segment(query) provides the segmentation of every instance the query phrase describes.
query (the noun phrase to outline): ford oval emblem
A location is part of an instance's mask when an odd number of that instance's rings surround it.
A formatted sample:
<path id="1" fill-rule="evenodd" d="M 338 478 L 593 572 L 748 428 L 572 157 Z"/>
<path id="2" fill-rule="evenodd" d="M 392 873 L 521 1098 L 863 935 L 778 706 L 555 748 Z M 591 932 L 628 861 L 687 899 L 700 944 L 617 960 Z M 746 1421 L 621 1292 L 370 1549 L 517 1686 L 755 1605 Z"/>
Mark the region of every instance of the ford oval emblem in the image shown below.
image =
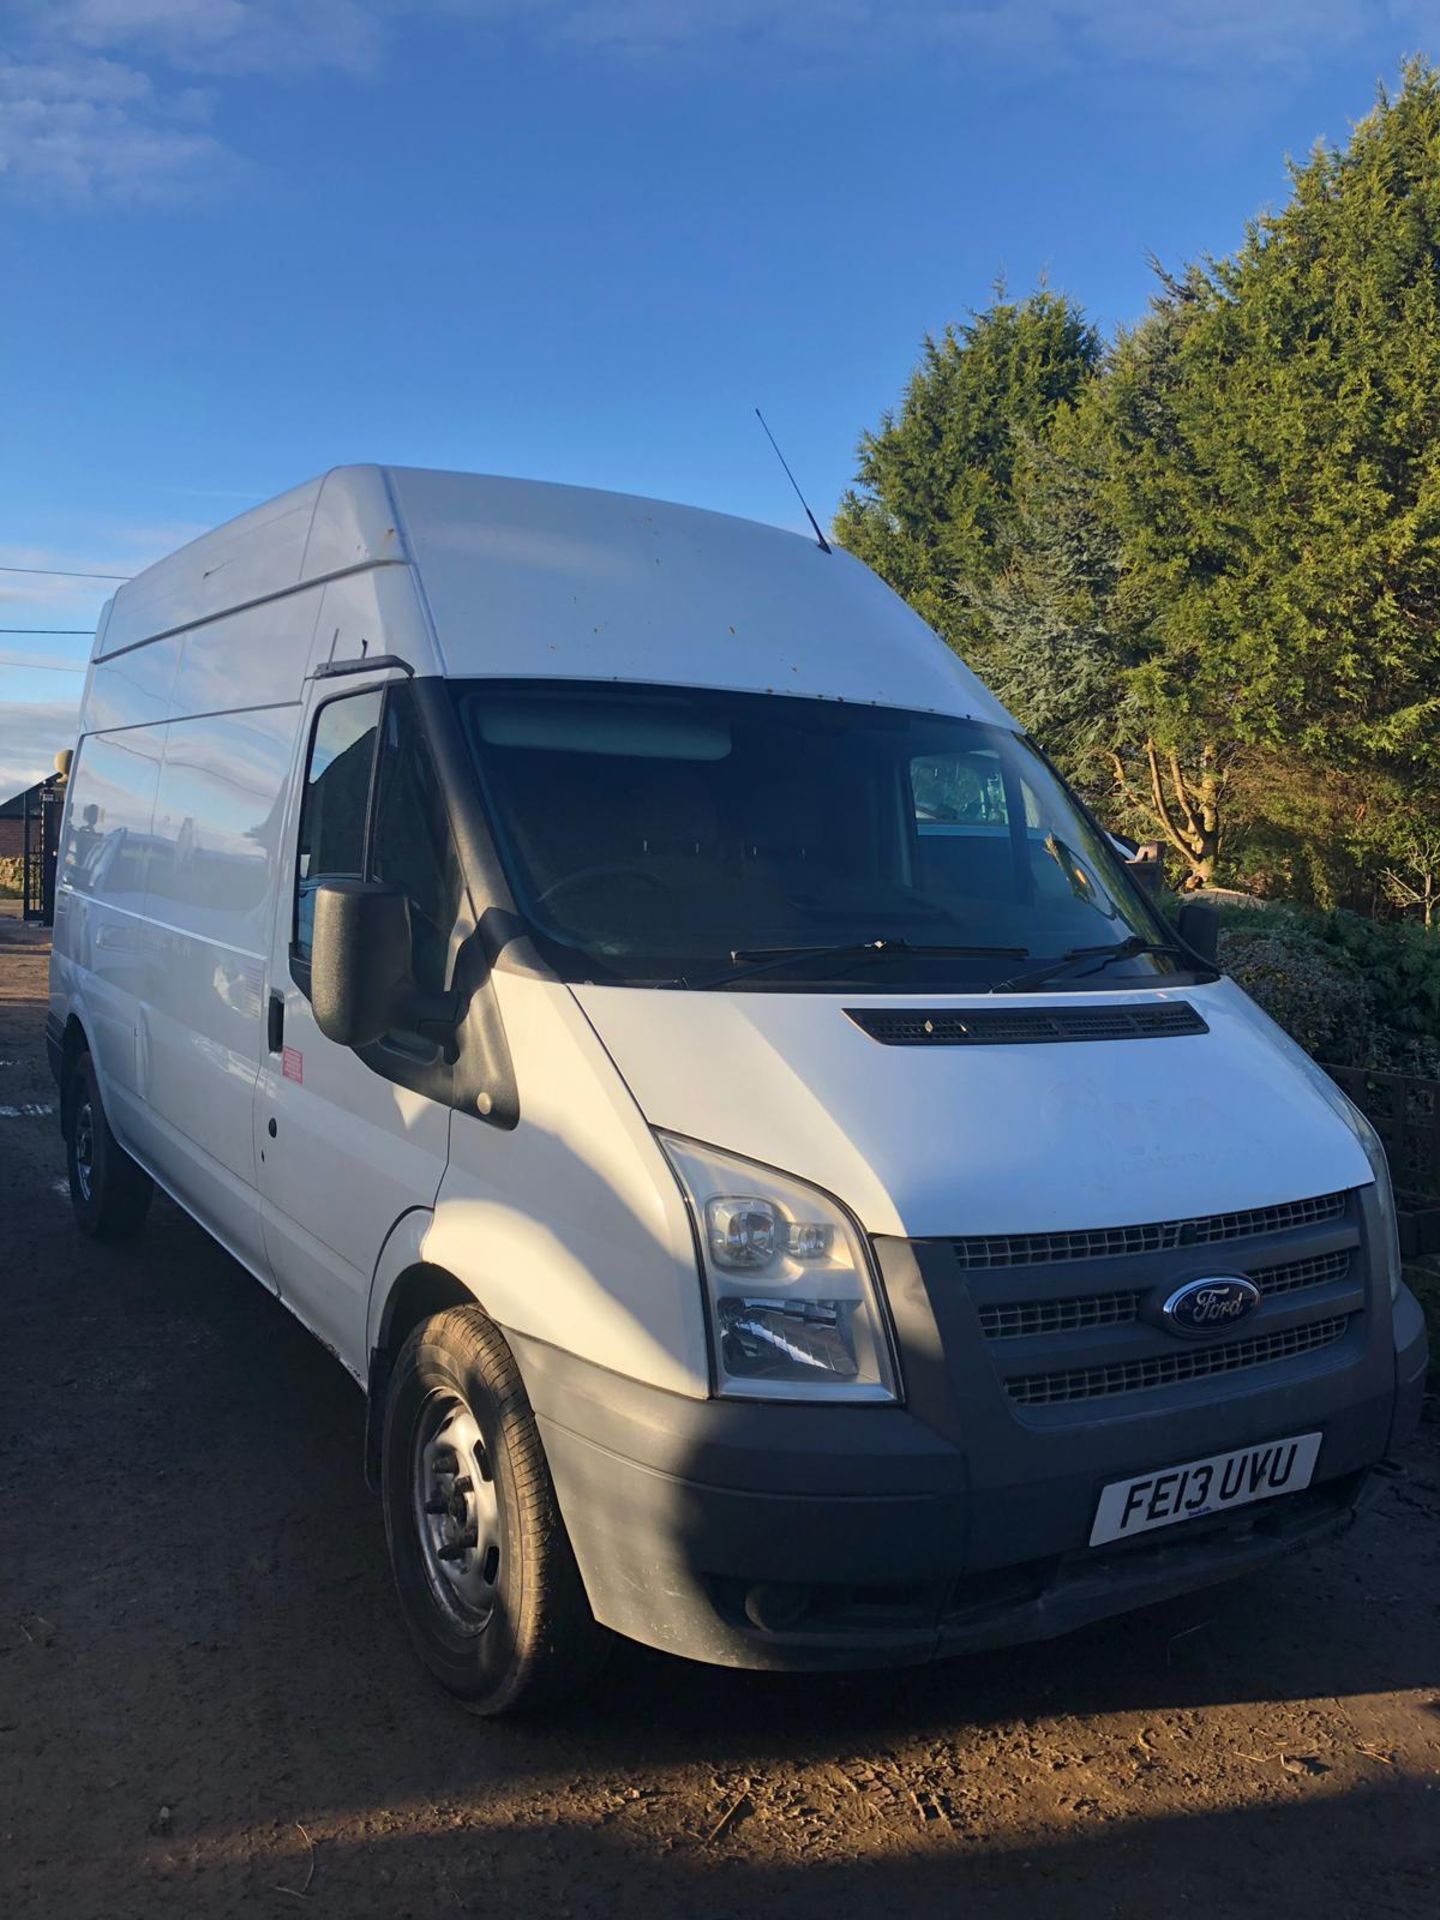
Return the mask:
<path id="1" fill-rule="evenodd" d="M 1161 1310 L 1163 1320 L 1172 1330 L 1186 1335 L 1201 1336 L 1224 1331 L 1247 1317 L 1260 1304 L 1260 1290 L 1249 1280 L 1240 1276 L 1214 1276 L 1193 1280 L 1180 1287 L 1165 1300 Z"/>

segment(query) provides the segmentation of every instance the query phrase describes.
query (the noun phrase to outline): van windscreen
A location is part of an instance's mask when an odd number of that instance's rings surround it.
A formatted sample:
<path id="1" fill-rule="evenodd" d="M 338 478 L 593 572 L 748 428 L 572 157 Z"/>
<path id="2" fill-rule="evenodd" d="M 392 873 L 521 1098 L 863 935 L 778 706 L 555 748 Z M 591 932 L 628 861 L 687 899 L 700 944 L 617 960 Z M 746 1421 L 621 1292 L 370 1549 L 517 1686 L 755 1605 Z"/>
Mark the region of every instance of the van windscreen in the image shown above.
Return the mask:
<path id="1" fill-rule="evenodd" d="M 544 953 L 566 978 L 640 985 L 732 984 L 779 990 L 983 990 L 1082 948 L 1096 950 L 1075 963 L 1088 986 L 1133 985 L 1174 968 L 1170 956 L 1130 950 L 1167 938 L 1108 843 L 1030 744 L 1009 731 L 966 719 L 779 695 L 607 684 L 470 682 L 456 688 L 492 831 L 516 899 Z M 783 964 L 749 970 L 736 957 L 784 953 Z"/>

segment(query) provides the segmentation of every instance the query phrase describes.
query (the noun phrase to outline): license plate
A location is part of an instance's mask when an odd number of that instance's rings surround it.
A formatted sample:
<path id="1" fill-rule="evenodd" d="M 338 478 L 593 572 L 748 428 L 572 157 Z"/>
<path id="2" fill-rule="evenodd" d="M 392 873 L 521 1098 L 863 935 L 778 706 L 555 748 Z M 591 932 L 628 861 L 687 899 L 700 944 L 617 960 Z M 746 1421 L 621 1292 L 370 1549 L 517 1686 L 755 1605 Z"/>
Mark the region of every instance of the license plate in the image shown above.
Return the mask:
<path id="1" fill-rule="evenodd" d="M 1238 1449 L 1108 1485 L 1102 1490 L 1089 1543 L 1094 1546 L 1302 1489 L 1310 1483 L 1322 1440 L 1318 1432 Z"/>

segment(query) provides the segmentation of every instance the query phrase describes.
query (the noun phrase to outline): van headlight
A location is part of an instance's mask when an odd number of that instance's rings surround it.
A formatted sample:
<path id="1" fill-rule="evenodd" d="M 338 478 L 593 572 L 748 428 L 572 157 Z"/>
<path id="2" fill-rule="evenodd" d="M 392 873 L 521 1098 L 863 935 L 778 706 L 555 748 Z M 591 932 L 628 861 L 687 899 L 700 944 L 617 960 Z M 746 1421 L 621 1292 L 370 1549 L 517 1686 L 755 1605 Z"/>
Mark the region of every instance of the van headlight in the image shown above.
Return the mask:
<path id="1" fill-rule="evenodd" d="M 661 1132 L 659 1138 L 689 1204 L 699 1242 L 719 1394 L 743 1398 L 890 1401 L 897 1399 L 896 1372 L 879 1289 L 866 1239 L 840 1203 L 820 1190 L 761 1165 Z"/>
<path id="2" fill-rule="evenodd" d="M 1378 1132 L 1356 1105 L 1346 1099 L 1354 1116 L 1352 1124 L 1369 1161 L 1374 1178 L 1377 1206 L 1381 1216 L 1383 1244 L 1376 1254 L 1388 1264 L 1389 1293 L 1392 1303 L 1398 1298 L 1402 1279 L 1402 1256 L 1400 1243 L 1398 1214 L 1386 1152 Z"/>

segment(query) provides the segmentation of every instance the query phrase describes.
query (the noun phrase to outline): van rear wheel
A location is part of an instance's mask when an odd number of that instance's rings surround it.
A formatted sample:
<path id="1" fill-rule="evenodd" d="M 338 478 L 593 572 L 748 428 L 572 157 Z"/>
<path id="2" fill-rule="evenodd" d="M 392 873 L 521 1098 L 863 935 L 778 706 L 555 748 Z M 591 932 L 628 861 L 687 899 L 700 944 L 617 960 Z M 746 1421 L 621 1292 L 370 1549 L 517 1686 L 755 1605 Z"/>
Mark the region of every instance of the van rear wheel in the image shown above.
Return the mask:
<path id="1" fill-rule="evenodd" d="M 65 1105 L 67 1161 L 71 1199 L 77 1225 L 89 1236 L 106 1242 L 136 1238 L 143 1229 L 153 1195 L 153 1182 L 116 1141 L 105 1114 L 93 1061 L 89 1053 L 82 1053 L 72 1068 Z"/>
<path id="2" fill-rule="evenodd" d="M 397 1359 L 387 1395 L 382 1453 L 382 1486 L 387 1536 L 399 1599 L 412 1640 L 431 1674 L 472 1712 L 489 1715 L 548 1706 L 584 1685 L 603 1663 L 608 1638 L 593 1619 L 555 1497 L 536 1424 L 511 1351 L 499 1331 L 478 1308 L 456 1308 L 434 1315 L 415 1328 Z"/>

